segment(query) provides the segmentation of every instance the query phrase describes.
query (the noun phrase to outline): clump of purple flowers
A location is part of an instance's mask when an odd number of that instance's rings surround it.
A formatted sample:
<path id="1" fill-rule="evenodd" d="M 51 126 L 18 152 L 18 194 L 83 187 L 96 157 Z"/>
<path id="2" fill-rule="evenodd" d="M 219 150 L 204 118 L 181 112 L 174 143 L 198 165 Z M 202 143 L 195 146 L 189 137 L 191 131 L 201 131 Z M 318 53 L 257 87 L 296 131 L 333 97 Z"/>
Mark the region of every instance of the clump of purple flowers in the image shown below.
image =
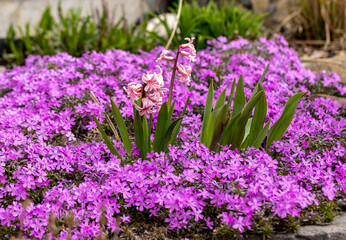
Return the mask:
<path id="1" fill-rule="evenodd" d="M 141 219 L 145 218 L 170 230 L 166 235 L 171 238 L 186 237 L 194 238 L 197 233 L 202 239 L 217 234 L 212 230 L 227 229 L 236 235 L 272 226 L 284 219 L 291 222 L 300 219 L 312 220 L 319 213 L 319 206 L 334 201 L 346 199 L 346 179 L 345 140 L 346 132 L 345 107 L 330 99 L 318 98 L 313 101 L 306 99 L 298 104 L 297 113 L 282 140 L 273 143 L 270 156 L 262 149 L 231 150 L 227 145 L 218 153 L 212 152 L 199 142 L 202 111 L 209 83 L 214 79 L 216 96 L 242 74 L 244 78 L 245 94 L 248 100 L 265 67 L 270 62 L 269 69 L 263 83 L 268 101 L 268 117 L 277 120 L 287 99 L 294 94 L 318 84 L 332 86 L 336 95 L 344 95 L 346 90 L 336 75 L 322 73 L 318 76 L 303 67 L 297 55 L 281 36 L 271 40 L 261 38 L 253 42 L 244 39 L 228 42 L 223 37 L 210 41 L 211 47 L 197 53 L 195 63 L 188 60 L 194 70 L 191 74 L 189 87 L 182 83 L 176 83 L 172 93 L 176 102 L 175 108 L 177 113 L 181 112 L 188 95 L 190 99 L 176 145 L 169 147 L 169 153 L 149 153 L 146 160 L 140 159 L 134 148 L 133 156 L 128 156 L 118 141 L 112 140 L 123 158 L 132 158 L 132 163 L 121 167 L 120 160 L 108 150 L 95 130 L 96 125 L 91 116 L 103 119 L 104 113 L 110 111 L 109 94 L 117 103 L 128 127 L 132 125 L 132 103 L 123 89 L 124 85 L 139 79 L 147 72 L 155 69 L 155 61 L 162 51 L 161 47 L 137 55 L 119 50 L 110 50 L 105 53 L 86 53 L 80 58 L 74 58 L 64 53 L 53 56 L 32 56 L 27 59 L 25 66 L 8 70 L 0 76 L 0 152 L 0 239 L 20 235 L 24 238 L 47 238 L 66 239 L 69 235 L 73 239 L 90 239 L 102 236 L 112 237 L 115 233 L 124 235 Z M 167 72 L 172 66 L 162 60 L 164 87 L 169 84 Z M 88 95 L 91 90 L 99 100 L 101 105 L 94 103 Z M 55 230 L 51 228 L 52 222 L 57 225 Z M 157 119 L 154 113 L 153 125 Z"/>

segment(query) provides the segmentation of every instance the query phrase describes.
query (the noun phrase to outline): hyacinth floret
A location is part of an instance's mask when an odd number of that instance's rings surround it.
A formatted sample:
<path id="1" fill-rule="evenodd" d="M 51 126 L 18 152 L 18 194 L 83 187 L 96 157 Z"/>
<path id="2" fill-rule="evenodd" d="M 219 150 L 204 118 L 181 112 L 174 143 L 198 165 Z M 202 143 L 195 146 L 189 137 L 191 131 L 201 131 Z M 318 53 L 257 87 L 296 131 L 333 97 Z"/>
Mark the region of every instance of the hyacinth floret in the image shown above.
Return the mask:
<path id="1" fill-rule="evenodd" d="M 132 82 L 128 83 L 128 88 L 123 88 L 127 92 L 127 96 L 130 97 L 131 101 L 134 105 L 137 110 L 140 111 L 140 117 L 141 115 L 154 113 L 158 110 L 152 107 L 156 107 L 160 108 L 162 104 L 162 100 L 164 92 L 169 90 L 164 87 L 164 83 L 162 75 L 162 71 L 161 66 L 157 65 L 155 66 L 159 69 L 159 73 L 155 72 L 151 74 L 147 73 L 148 74 L 142 76 L 143 84 Z M 136 103 L 137 99 L 141 101 L 141 107 Z"/>

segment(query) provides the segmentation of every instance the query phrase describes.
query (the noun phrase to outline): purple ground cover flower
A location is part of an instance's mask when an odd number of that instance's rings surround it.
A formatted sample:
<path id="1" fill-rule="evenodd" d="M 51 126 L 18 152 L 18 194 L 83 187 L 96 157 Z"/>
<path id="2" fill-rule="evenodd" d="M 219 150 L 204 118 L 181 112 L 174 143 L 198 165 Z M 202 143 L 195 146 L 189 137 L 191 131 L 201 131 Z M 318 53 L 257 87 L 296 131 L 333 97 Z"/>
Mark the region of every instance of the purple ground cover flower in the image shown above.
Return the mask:
<path id="1" fill-rule="evenodd" d="M 188 95 L 190 100 L 176 146 L 170 146 L 169 154 L 151 152 L 145 162 L 136 156 L 127 156 L 119 142 L 114 142 L 122 156 L 134 159 L 131 165 L 120 166 L 120 160 L 110 153 L 95 130 L 96 126 L 92 119 L 92 114 L 102 120 L 104 111 L 110 111 L 109 95 L 113 97 L 126 121 L 129 128 L 132 124 L 132 105 L 123 88 L 130 82 L 139 81 L 146 72 L 155 70 L 155 61 L 162 51 L 162 47 L 137 55 L 119 50 L 110 50 L 105 53 L 86 53 L 80 58 L 74 58 L 64 53 L 55 56 L 29 57 L 25 66 L 5 71 L 0 77 L 0 109 L 0 229 L 7 225 L 8 235 L 22 229 L 24 237 L 45 238 L 51 233 L 48 227 L 51 213 L 62 225 L 67 214 L 74 215 L 75 226 L 69 230 L 75 239 L 99 237 L 101 230 L 107 234 L 119 230 L 136 221 L 136 214 L 142 213 L 167 225 L 173 231 L 200 227 L 210 232 L 223 224 L 241 233 L 258 225 L 261 218 L 266 218 L 270 221 L 291 217 L 309 216 L 314 214 L 310 207 L 318 205 L 325 200 L 346 199 L 345 137 L 346 133 L 345 107 L 330 99 L 318 98 L 313 102 L 307 99 L 298 104 L 298 116 L 294 118 L 283 139 L 273 144 L 271 156 L 262 149 L 234 150 L 224 147 L 220 153 L 211 152 L 199 142 L 202 112 L 209 83 L 215 77 L 215 95 L 219 95 L 223 89 L 242 73 L 244 77 L 245 95 L 249 98 L 266 65 L 271 63 L 263 84 L 268 98 L 268 115 L 274 122 L 278 119 L 287 99 L 295 93 L 319 85 L 334 88 L 336 94 L 343 95 L 345 90 L 339 83 L 340 79 L 333 73 L 323 73 L 316 75 L 302 66 L 297 55 L 282 37 L 278 36 L 271 40 L 262 39 L 252 42 L 242 39 L 227 43 L 223 37 L 211 41 L 212 47 L 197 53 L 192 72 L 190 86 L 177 81 L 173 91 L 177 113 L 181 112 Z M 171 66 L 162 61 L 164 85 L 168 88 L 170 76 L 164 75 Z M 87 92 L 92 90 L 102 105 L 93 103 Z M 57 239 L 66 239 L 69 233 L 66 229 L 57 233 Z M 22 204 L 25 199 L 31 200 L 27 207 Z M 104 216 L 108 221 L 102 222 L 100 216 Z"/>

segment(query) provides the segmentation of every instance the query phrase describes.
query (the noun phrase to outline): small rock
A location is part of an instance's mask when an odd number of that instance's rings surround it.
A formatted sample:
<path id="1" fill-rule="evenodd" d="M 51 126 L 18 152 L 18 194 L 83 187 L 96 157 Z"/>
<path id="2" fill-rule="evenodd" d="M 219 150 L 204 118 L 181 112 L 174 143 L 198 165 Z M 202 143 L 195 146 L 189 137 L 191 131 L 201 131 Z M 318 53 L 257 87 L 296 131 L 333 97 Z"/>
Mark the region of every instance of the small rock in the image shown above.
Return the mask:
<path id="1" fill-rule="evenodd" d="M 311 226 L 302 226 L 296 233 L 280 234 L 273 234 L 270 239 L 281 240 L 303 240 L 301 239 L 308 240 L 346 240 L 346 213 L 342 213 L 342 214 L 336 217 L 330 224 L 322 226 L 313 225 Z"/>

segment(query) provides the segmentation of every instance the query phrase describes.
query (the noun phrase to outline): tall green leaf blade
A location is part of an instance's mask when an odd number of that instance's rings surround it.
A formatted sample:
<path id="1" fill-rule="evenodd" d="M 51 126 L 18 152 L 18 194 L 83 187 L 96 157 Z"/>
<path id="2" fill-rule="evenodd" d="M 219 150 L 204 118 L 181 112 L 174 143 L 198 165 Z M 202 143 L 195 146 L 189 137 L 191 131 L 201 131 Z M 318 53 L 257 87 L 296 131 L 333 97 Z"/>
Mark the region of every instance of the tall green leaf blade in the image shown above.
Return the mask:
<path id="1" fill-rule="evenodd" d="M 236 122 L 236 124 L 230 140 L 230 144 L 232 145 L 231 149 L 239 148 L 243 140 L 245 132 L 245 128 L 253 109 L 258 102 L 260 98 L 264 92 L 260 91 L 251 99 L 249 101 L 242 112 L 240 116 Z"/>
<path id="2" fill-rule="evenodd" d="M 141 119 L 139 114 L 136 108 L 133 105 L 134 118 L 134 122 L 135 140 L 136 146 L 139 150 L 139 155 L 143 160 L 146 156 L 146 153 L 144 147 L 144 143 L 145 139 L 143 137 L 143 128 Z"/>
<path id="3" fill-rule="evenodd" d="M 151 145 L 150 141 L 147 140 L 150 139 L 149 133 L 149 129 L 147 119 L 145 113 L 142 117 L 143 135 L 144 143 L 143 141 L 144 152 L 148 153 L 149 152 L 150 152 Z"/>
<path id="4" fill-rule="evenodd" d="M 296 110 L 296 108 L 300 100 L 307 92 L 301 92 L 296 94 L 289 98 L 285 105 L 282 113 L 280 117 L 277 121 L 271 128 L 268 134 L 268 137 L 266 147 L 266 151 L 270 147 L 273 142 L 281 139 L 290 124 L 294 117 Z"/>
<path id="5" fill-rule="evenodd" d="M 173 131 L 177 125 L 182 119 L 182 117 L 179 117 L 179 118 L 172 122 L 168 128 L 161 143 L 160 147 L 158 152 L 167 152 L 169 142 L 171 138 Z"/>
<path id="6" fill-rule="evenodd" d="M 230 116 L 227 116 L 228 111 L 229 113 L 229 108 L 227 105 L 223 105 L 223 107 L 221 107 L 213 111 L 214 119 L 214 126 L 212 135 L 212 139 L 209 148 L 213 151 L 217 151 L 218 147 L 219 147 L 218 144 L 221 139 L 223 130 L 228 121 L 226 119 Z"/>
<path id="7" fill-rule="evenodd" d="M 183 118 L 178 122 L 178 123 L 174 130 L 171 138 L 169 144 L 174 145 L 176 141 L 177 136 L 180 130 L 181 123 L 186 111 L 187 105 L 189 101 L 190 97 L 189 95 L 186 101 L 182 112 L 180 116 L 181 117 Z"/>
<path id="8" fill-rule="evenodd" d="M 230 145 L 230 141 L 235 125 L 236 122 L 240 116 L 241 113 L 239 113 L 234 117 L 232 118 L 226 126 L 223 132 L 223 135 L 221 141 L 221 145 L 225 146 Z"/>
<path id="9" fill-rule="evenodd" d="M 264 127 L 260 132 L 259 134 L 252 145 L 249 146 L 253 146 L 253 147 L 258 149 L 261 145 L 265 138 L 268 132 L 271 120 L 270 118 Z"/>
<path id="10" fill-rule="evenodd" d="M 166 131 L 169 124 L 170 119 L 168 117 L 168 111 L 167 102 L 164 102 L 161 107 L 159 111 L 157 120 L 154 138 L 153 145 L 153 149 L 156 153 L 157 152 L 160 150 L 160 146 L 162 143 L 165 136 Z M 168 121 L 168 125 L 167 123 Z"/>
<path id="11" fill-rule="evenodd" d="M 261 85 L 268 70 L 269 66 L 269 64 L 267 64 L 265 69 L 261 76 L 259 81 L 256 85 L 254 90 L 250 98 L 251 99 L 256 93 L 260 91 L 260 89 L 259 91 L 260 85 Z"/>
<path id="12" fill-rule="evenodd" d="M 112 99 L 113 98 L 110 98 L 112 107 L 112 112 L 115 118 L 118 128 L 122 141 L 126 150 L 129 155 L 132 154 L 132 146 L 126 126 L 126 125 L 122 116 L 117 106 Z"/>
<path id="13" fill-rule="evenodd" d="M 222 93 L 221 93 L 217 99 L 215 104 L 214 109 L 215 110 L 223 106 L 224 106 L 225 102 L 226 94 L 226 87 Z"/>
<path id="14" fill-rule="evenodd" d="M 248 139 L 250 133 L 250 129 L 252 125 L 253 119 L 254 118 L 250 118 L 247 122 L 245 128 L 244 138 L 242 144 L 243 146 L 243 144 L 245 141 L 245 140 L 249 141 L 249 137 Z M 244 147 L 246 147 L 245 144 Z M 243 148 L 242 146 L 241 148 Z"/>
<path id="15" fill-rule="evenodd" d="M 230 93 L 228 100 L 228 104 L 227 102 L 228 107 L 231 107 L 231 104 L 233 97 L 235 86 L 236 81 L 234 78 Z"/>
<path id="16" fill-rule="evenodd" d="M 205 140 L 206 141 L 202 142 L 205 146 L 209 148 L 212 138 L 214 130 L 215 122 L 215 116 L 214 112 L 212 112 L 208 122 L 208 126 L 207 126 L 205 134 Z"/>
<path id="17" fill-rule="evenodd" d="M 166 129 L 167 129 L 171 121 L 174 109 L 174 108 L 176 101 L 177 100 L 174 100 L 172 105 L 170 106 L 167 105 L 168 113 L 168 117 L 169 121 L 167 122 Z"/>
<path id="18" fill-rule="evenodd" d="M 244 88 L 243 76 L 241 75 L 237 84 L 235 95 L 234 103 L 232 113 L 232 118 L 242 111 L 245 105 L 245 101 L 246 101 L 245 97 Z"/>
<path id="19" fill-rule="evenodd" d="M 96 124 L 99 131 L 100 132 L 105 143 L 112 154 L 117 156 L 121 161 L 121 166 L 123 166 L 124 165 L 122 157 L 120 155 L 114 146 L 103 129 L 101 125 L 97 119 L 95 115 L 93 115 L 93 118 Z"/>
<path id="20" fill-rule="evenodd" d="M 260 82 L 258 86 L 259 91 L 263 91 L 263 93 L 255 107 L 253 118 L 249 134 L 248 145 L 244 147 L 251 146 L 257 137 L 263 127 L 265 120 L 267 112 L 267 101 L 263 86 L 262 86 Z"/>
<path id="21" fill-rule="evenodd" d="M 213 80 L 210 84 L 207 95 L 204 111 L 203 118 L 201 133 L 200 137 L 200 141 L 206 145 L 206 135 L 207 127 L 209 123 L 209 120 L 211 113 L 213 102 L 214 95 L 213 84 Z"/>

